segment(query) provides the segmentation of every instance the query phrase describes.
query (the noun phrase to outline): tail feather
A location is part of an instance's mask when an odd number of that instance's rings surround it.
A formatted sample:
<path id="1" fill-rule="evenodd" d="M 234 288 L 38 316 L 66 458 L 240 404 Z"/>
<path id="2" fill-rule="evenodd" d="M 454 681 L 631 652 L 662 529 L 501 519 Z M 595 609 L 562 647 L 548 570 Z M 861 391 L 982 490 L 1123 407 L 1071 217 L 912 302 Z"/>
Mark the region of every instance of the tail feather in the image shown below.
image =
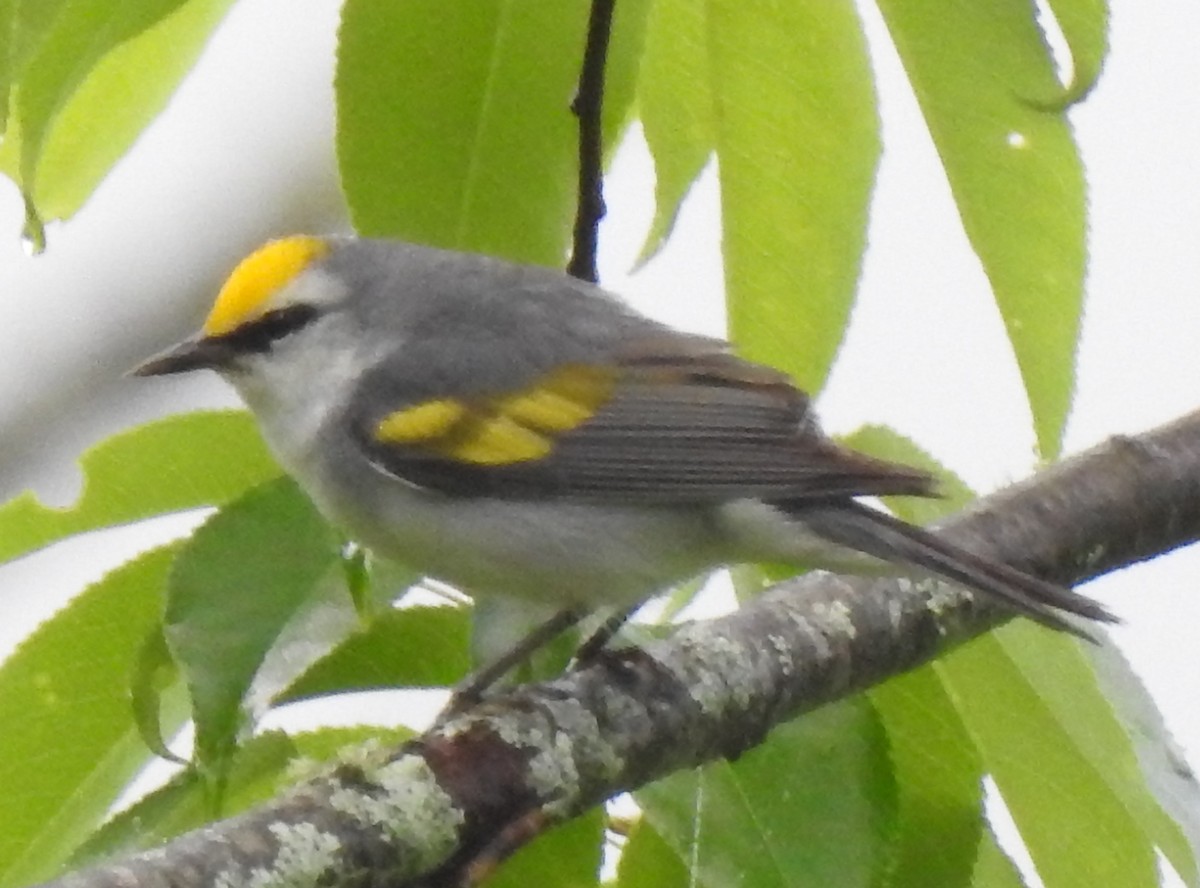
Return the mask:
<path id="1" fill-rule="evenodd" d="M 854 549 L 885 561 L 907 565 L 929 572 L 1000 600 L 1016 611 L 1044 625 L 1095 641 L 1086 631 L 1065 618 L 1064 613 L 1102 622 L 1117 622 L 1117 618 L 1094 599 L 1009 566 L 971 553 L 924 529 L 853 501 L 844 501 L 830 504 L 799 506 L 787 509 L 812 531 L 833 543 Z"/>

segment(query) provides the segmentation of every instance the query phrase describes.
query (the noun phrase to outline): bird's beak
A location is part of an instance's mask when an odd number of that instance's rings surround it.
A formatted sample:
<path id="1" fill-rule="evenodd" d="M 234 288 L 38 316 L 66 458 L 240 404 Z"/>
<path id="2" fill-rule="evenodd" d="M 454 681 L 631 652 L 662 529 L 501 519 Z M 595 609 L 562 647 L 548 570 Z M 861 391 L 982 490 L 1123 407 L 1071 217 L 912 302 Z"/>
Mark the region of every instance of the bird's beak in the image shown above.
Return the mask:
<path id="1" fill-rule="evenodd" d="M 217 369 L 226 365 L 232 356 L 230 346 L 219 338 L 209 338 L 198 336 L 183 341 L 156 355 L 130 371 L 128 375 L 140 377 L 146 377 L 188 372 L 200 369 Z"/>

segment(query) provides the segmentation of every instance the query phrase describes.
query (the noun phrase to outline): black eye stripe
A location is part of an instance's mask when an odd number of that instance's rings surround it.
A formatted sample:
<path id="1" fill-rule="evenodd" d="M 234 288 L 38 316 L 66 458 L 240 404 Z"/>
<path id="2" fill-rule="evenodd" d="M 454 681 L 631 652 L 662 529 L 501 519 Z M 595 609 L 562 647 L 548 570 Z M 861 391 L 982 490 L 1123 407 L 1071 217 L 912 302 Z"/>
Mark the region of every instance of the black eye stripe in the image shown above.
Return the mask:
<path id="1" fill-rule="evenodd" d="M 309 305 L 294 305 L 270 311 L 218 338 L 237 352 L 266 352 L 277 341 L 307 325 L 318 313 L 317 307 Z"/>

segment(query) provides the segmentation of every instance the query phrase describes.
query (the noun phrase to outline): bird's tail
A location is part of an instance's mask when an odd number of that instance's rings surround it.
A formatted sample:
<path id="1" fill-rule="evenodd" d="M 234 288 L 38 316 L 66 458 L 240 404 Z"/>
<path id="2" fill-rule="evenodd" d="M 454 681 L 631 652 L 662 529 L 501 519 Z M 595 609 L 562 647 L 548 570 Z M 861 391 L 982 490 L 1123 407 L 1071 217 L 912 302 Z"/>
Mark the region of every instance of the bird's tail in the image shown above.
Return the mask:
<path id="1" fill-rule="evenodd" d="M 1012 567 L 971 553 L 922 528 L 853 501 L 840 501 L 821 505 L 807 504 L 785 509 L 815 533 L 833 543 L 862 552 L 879 559 L 920 569 L 998 599 L 1014 610 L 1044 625 L 1095 641 L 1085 630 L 1063 616 L 1069 614 L 1100 622 L 1118 622 L 1113 614 L 1091 598 Z"/>

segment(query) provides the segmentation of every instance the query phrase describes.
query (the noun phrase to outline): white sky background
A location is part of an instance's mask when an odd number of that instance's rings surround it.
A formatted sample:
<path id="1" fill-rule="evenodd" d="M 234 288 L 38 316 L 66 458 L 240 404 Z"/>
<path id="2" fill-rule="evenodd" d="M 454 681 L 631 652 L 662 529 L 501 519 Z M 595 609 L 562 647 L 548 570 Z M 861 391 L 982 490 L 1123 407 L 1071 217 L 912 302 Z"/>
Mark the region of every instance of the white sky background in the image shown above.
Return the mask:
<path id="1" fill-rule="evenodd" d="M 174 102 L 74 220 L 50 227 L 48 253 L 29 259 L 17 241 L 23 214 L 16 190 L 0 180 L 0 499 L 30 485 L 57 502 L 70 501 L 79 480 L 71 462 L 82 448 L 133 421 L 192 406 L 236 403 L 215 377 L 156 383 L 121 379 L 122 371 L 195 327 L 227 269 L 261 240 L 276 234 L 344 228 L 333 157 L 332 66 L 337 0 L 308 0 L 297 17 L 294 0 L 240 0 Z M 1097 91 L 1072 113 L 1088 172 L 1092 212 L 1091 265 L 1077 400 L 1066 438 L 1070 453 L 1117 433 L 1136 433 L 1195 409 L 1200 381 L 1200 52 L 1200 4 L 1178 0 L 1114 0 L 1111 58 Z M 881 27 L 871 22 L 883 105 L 885 151 L 859 303 L 836 369 L 819 405 L 829 431 L 848 432 L 864 422 L 884 422 L 911 437 L 983 492 L 1032 472 L 1033 433 L 1017 374 L 981 269 L 965 241 L 929 138 Z M 632 144 L 623 149 L 607 186 L 610 212 L 602 233 L 603 281 L 649 313 L 682 326 L 713 333 L 721 329 L 719 246 L 714 188 L 697 188 L 668 250 L 640 274 L 626 276 L 651 216 L 652 172 L 643 148 Z M 1112 633 L 1149 687 L 1194 766 L 1200 762 L 1200 664 L 1194 637 L 1200 618 L 1200 547 L 1192 547 L 1087 586 L 1127 621 Z M 68 594 L 148 541 L 126 530 L 99 534 L 0 569 L 0 652 L 26 633 Z"/>

